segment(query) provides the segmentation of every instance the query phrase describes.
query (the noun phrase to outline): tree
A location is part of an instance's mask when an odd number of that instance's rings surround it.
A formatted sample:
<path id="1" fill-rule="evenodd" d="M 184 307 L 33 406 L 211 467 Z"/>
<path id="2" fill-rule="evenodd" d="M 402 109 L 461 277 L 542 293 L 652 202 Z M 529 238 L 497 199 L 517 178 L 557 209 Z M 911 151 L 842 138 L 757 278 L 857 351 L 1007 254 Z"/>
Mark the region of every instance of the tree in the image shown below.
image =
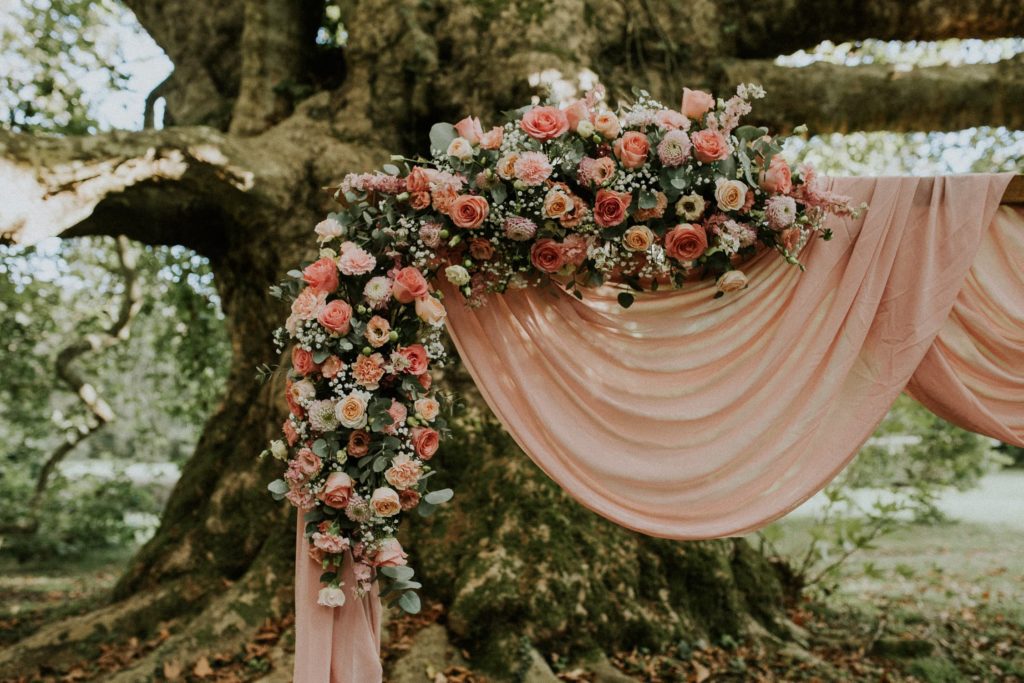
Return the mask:
<path id="1" fill-rule="evenodd" d="M 773 56 L 821 42 L 875 38 L 925 40 L 1019 35 L 1024 29 L 1024 14 L 1015 0 L 816 2 L 801 0 L 754 2 L 595 0 L 480 1 L 356 0 L 349 2 L 218 0 L 200 5 L 179 0 L 128 0 L 127 4 L 176 66 L 157 94 L 166 99 L 169 128 L 65 138 L 0 132 L 0 175 L 18 201 L 1 209 L 0 232 L 8 241 L 30 243 L 48 236 L 123 235 L 148 244 L 181 244 L 209 258 L 232 340 L 233 356 L 225 399 L 212 415 L 164 513 L 160 530 L 129 565 L 108 607 L 43 630 L 0 655 L 0 675 L 45 661 L 55 666 L 107 641 L 175 619 L 171 637 L 115 680 L 138 680 L 168 656 L 192 658 L 247 641 L 264 619 L 289 612 L 292 535 L 287 509 L 270 502 L 263 489 L 274 467 L 253 461 L 284 416 L 281 373 L 260 387 L 251 380 L 258 364 L 275 364 L 269 334 L 285 313 L 267 298 L 267 287 L 308 252 L 310 229 L 330 206 L 323 189 L 348 171 L 369 170 L 393 153 L 424 150 L 429 124 L 474 112 L 489 120 L 530 96 L 529 75 L 557 72 L 570 81 L 584 68 L 598 74 L 614 98 L 637 83 L 670 102 L 684 84 L 724 93 L 740 81 L 760 81 L 770 92 L 755 114 L 777 128 L 804 121 L 816 131 L 959 129 L 976 125 L 1024 126 L 1024 61 L 1019 56 L 993 64 L 928 67 L 901 73 L 880 65 L 849 67 L 821 63 L 798 69 L 774 64 Z M 640 537 L 599 520 L 572 503 L 509 444 L 475 400 L 469 413 L 461 444 L 443 456 L 451 483 L 464 479 L 462 500 L 411 539 L 425 577 L 448 606 L 448 628 L 498 673 L 516 668 L 509 641 L 521 636 L 542 649 L 578 652 L 616 645 L 662 646 L 673 639 L 783 630 L 781 584 L 764 561 L 741 540 L 679 544 Z M 343 46 L 328 40 L 340 22 L 349 38 Z M 448 380 L 472 393 L 457 372 Z M 644 609 L 626 610 L 622 600 L 641 603 Z"/>

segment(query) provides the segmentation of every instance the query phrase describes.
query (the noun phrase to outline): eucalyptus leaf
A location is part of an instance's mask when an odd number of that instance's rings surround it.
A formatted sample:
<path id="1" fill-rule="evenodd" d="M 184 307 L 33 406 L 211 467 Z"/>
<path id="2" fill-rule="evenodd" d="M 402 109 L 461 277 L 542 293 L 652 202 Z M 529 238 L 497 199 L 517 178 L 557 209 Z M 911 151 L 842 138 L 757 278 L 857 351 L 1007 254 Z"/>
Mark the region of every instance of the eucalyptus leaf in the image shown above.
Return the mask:
<path id="1" fill-rule="evenodd" d="M 282 499 L 289 490 L 288 484 L 283 479 L 276 479 L 268 484 L 268 489 L 276 500 Z"/>
<path id="2" fill-rule="evenodd" d="M 448 123 L 441 122 L 432 125 L 429 135 L 431 149 L 444 154 L 453 140 L 458 136 L 454 126 Z"/>
<path id="3" fill-rule="evenodd" d="M 414 574 L 414 570 L 410 567 L 406 566 L 400 566 L 390 567 L 386 566 L 381 568 L 380 571 L 385 576 L 398 580 L 407 580 L 412 578 Z"/>
<path id="4" fill-rule="evenodd" d="M 385 164 L 382 166 L 382 170 L 389 175 L 396 176 L 400 175 L 400 171 L 398 167 L 392 164 Z"/>
<path id="5" fill-rule="evenodd" d="M 424 496 L 423 500 L 432 505 L 440 505 L 452 499 L 453 495 L 452 489 L 448 488 L 430 492 Z"/>
<path id="6" fill-rule="evenodd" d="M 328 455 L 328 442 L 321 438 L 316 440 L 312 445 L 312 449 L 314 453 L 321 458 L 326 458 Z"/>
<path id="7" fill-rule="evenodd" d="M 414 591 L 406 591 L 399 599 L 398 603 L 402 610 L 410 614 L 418 614 L 421 608 L 420 598 Z"/>

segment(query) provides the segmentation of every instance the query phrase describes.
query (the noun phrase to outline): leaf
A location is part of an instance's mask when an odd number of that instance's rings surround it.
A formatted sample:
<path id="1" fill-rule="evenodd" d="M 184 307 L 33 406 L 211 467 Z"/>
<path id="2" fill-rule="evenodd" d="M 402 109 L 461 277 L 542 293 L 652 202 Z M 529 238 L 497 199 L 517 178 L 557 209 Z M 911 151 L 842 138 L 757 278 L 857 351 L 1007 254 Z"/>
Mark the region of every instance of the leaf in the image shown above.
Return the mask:
<path id="1" fill-rule="evenodd" d="M 378 457 L 374 460 L 372 470 L 377 473 L 381 472 L 388 467 L 389 462 L 387 458 L 383 457 Z"/>
<path id="2" fill-rule="evenodd" d="M 319 582 L 326 585 L 337 578 L 337 573 L 333 571 L 323 573 L 319 578 Z"/>
<path id="3" fill-rule="evenodd" d="M 635 299 L 634 294 L 627 292 L 622 292 L 618 294 L 617 299 L 619 304 L 622 308 L 627 309 L 634 303 Z"/>
<path id="4" fill-rule="evenodd" d="M 490 192 L 493 200 L 493 204 L 500 204 L 504 202 L 507 197 L 507 189 L 504 183 L 499 183 L 491 188 Z"/>
<path id="5" fill-rule="evenodd" d="M 657 196 L 652 192 L 645 190 L 641 190 L 639 198 L 639 208 L 644 209 L 650 209 L 657 206 Z"/>
<path id="6" fill-rule="evenodd" d="M 446 152 L 452 141 L 457 137 L 457 132 L 452 124 L 440 122 L 432 125 L 429 135 L 431 149 L 436 151 L 442 154 Z"/>
<path id="7" fill-rule="evenodd" d="M 403 593 L 398 602 L 399 606 L 406 612 L 410 614 L 418 614 L 421 608 L 420 598 L 416 593 L 410 590 Z"/>
<path id="8" fill-rule="evenodd" d="M 423 500 L 432 505 L 440 505 L 452 499 L 453 495 L 452 489 L 446 488 L 427 493 Z"/>
<path id="9" fill-rule="evenodd" d="M 736 128 L 733 133 L 740 141 L 751 141 L 762 137 L 768 133 L 768 129 L 764 127 L 758 127 L 747 125 Z"/>
<path id="10" fill-rule="evenodd" d="M 283 479 L 277 479 L 268 484 L 267 488 L 271 493 L 275 500 L 280 500 L 289 492 L 289 486 Z"/>
<path id="11" fill-rule="evenodd" d="M 208 659 L 204 656 L 199 659 L 194 666 L 192 672 L 193 675 L 199 678 L 205 678 L 212 675 L 214 673 Z"/>
<path id="12" fill-rule="evenodd" d="M 313 352 L 312 356 L 313 362 L 318 364 L 322 363 L 329 357 L 330 353 L 326 350 L 321 349 Z"/>
<path id="13" fill-rule="evenodd" d="M 181 678 L 182 670 L 182 665 L 176 660 L 169 660 L 164 662 L 162 669 L 163 671 L 164 678 L 169 681 L 179 680 Z"/>
<path id="14" fill-rule="evenodd" d="M 428 517 L 436 511 L 436 506 L 427 502 L 425 500 L 420 502 L 419 506 L 417 507 L 417 511 L 420 516 L 425 518 Z"/>
<path id="15" fill-rule="evenodd" d="M 397 580 L 406 580 L 411 579 L 414 574 L 414 570 L 410 567 L 406 566 L 399 566 L 391 567 L 388 566 L 380 568 L 380 572 L 384 575 Z"/>
<path id="16" fill-rule="evenodd" d="M 382 166 L 382 170 L 389 175 L 393 176 L 397 176 L 401 173 L 398 167 L 392 164 L 385 164 Z"/>
<path id="17" fill-rule="evenodd" d="M 321 438 L 313 442 L 312 449 L 314 453 L 321 458 L 326 458 L 328 455 L 328 446 L 327 441 Z"/>

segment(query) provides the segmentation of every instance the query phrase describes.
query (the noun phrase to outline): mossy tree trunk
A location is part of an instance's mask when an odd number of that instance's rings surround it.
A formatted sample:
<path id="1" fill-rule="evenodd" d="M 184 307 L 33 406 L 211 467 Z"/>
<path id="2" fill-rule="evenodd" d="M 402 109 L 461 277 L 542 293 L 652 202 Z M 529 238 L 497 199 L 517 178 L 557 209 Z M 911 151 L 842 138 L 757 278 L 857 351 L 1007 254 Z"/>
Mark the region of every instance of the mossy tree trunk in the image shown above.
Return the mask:
<path id="1" fill-rule="evenodd" d="M 107 607 L 43 629 L 0 655 L 0 677 L 44 665 L 60 668 L 109 644 L 169 626 L 172 636 L 119 676 L 125 681 L 149 678 L 170 658 L 187 661 L 245 644 L 266 617 L 279 617 L 291 611 L 292 529 L 288 510 L 263 492 L 275 466 L 254 459 L 284 418 L 280 372 L 265 386 L 252 381 L 258 364 L 275 364 L 269 333 L 285 313 L 265 292 L 312 248 L 311 228 L 330 206 L 322 187 L 386 161 L 389 151 L 422 151 L 430 123 L 476 113 L 490 121 L 531 94 L 529 75 L 555 69 L 571 81 L 584 68 L 599 74 L 614 99 L 636 84 L 674 103 L 683 84 L 724 93 L 739 80 L 762 80 L 773 92 L 757 113 L 763 121 L 783 125 L 806 121 L 818 131 L 1021 125 L 1024 65 L 1019 58 L 988 65 L 922 69 L 894 77 L 886 68 L 818 66 L 799 70 L 775 66 L 772 56 L 827 40 L 1018 36 L 1024 25 L 1016 0 L 889 2 L 746 2 L 614 0 L 434 0 L 338 0 L 349 41 L 343 48 L 323 48 L 314 41 L 325 3 L 312 0 L 215 0 L 200 4 L 178 0 L 125 0 L 175 64 L 173 77 L 159 87 L 173 128 L 75 138 L 41 138 L 0 132 L 0 176 L 25 199 L 0 229 L 5 240 L 28 243 L 53 235 L 123 234 L 148 244 L 183 244 L 210 258 L 230 329 L 234 356 L 224 400 L 210 419 L 169 501 L 158 533 L 129 564 Z M 413 525 L 408 540 L 431 595 L 445 602 L 451 634 L 494 671 L 509 667 L 510 644 L 525 639 L 543 651 L 577 655 L 592 651 L 780 629 L 781 587 L 770 567 L 741 540 L 679 544 L 642 537 L 605 522 L 568 499 L 517 450 L 476 400 L 456 443 L 440 456 L 447 479 L 459 490 L 455 504 L 434 520 Z"/>

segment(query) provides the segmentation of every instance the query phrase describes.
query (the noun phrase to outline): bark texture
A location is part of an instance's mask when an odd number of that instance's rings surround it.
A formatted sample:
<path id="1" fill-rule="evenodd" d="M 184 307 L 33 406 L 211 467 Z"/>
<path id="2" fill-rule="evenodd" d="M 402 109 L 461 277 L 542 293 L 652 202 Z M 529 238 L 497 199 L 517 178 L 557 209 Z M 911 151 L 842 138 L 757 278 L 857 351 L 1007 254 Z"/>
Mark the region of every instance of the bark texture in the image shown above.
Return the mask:
<path id="1" fill-rule="evenodd" d="M 1020 34 L 1020 4 L 1011 0 L 869 2 L 782 0 L 747 2 L 616 0 L 435 0 L 337 0 L 350 39 L 342 51 L 318 48 L 313 39 L 323 4 L 309 0 L 206 0 L 125 0 L 175 64 L 175 71 L 158 93 L 167 99 L 169 129 L 73 138 L 30 137 L 0 133 L 0 183 L 16 199 L 0 205 L 0 238 L 27 244 L 54 235 L 122 234 L 148 244 L 183 244 L 210 258 L 230 330 L 234 355 L 227 390 L 174 491 L 157 534 L 128 565 L 108 607 L 43 629 L 0 655 L 0 676 L 24 673 L 43 663 L 59 668 L 100 647 L 168 624 L 173 634 L 117 680 L 147 680 L 168 657 L 191 662 L 208 653 L 242 646 L 264 620 L 290 611 L 291 527 L 288 509 L 272 502 L 263 489 L 276 467 L 254 459 L 285 416 L 280 373 L 262 387 L 252 381 L 256 365 L 276 363 L 269 334 L 286 312 L 266 295 L 267 288 L 312 249 L 311 228 L 329 207 L 325 186 L 386 161 L 390 151 L 414 154 L 425 148 L 428 124 L 476 112 L 488 121 L 531 96 L 530 75 L 551 70 L 572 81 L 583 68 L 599 74 L 613 99 L 639 84 L 671 104 L 684 84 L 725 94 L 740 80 L 762 81 L 772 96 L 754 112 L 773 125 L 808 122 L 816 132 L 856 129 L 944 129 L 983 124 L 1021 126 L 1024 75 L 1020 58 L 990 65 L 894 72 L 882 67 L 778 68 L 768 57 L 825 39 L 989 37 Z M 783 631 L 781 585 L 769 567 L 741 540 L 681 544 L 645 538 L 613 526 L 574 504 L 519 453 L 475 399 L 454 444 L 442 454 L 442 466 L 459 493 L 452 508 L 415 528 L 408 539 L 432 596 L 447 604 L 447 628 L 483 668 L 502 675 L 519 671 L 513 656 L 523 639 L 542 650 L 572 656 L 619 647 L 661 647 L 680 639 Z M 472 393 L 455 372 L 447 381 Z"/>

